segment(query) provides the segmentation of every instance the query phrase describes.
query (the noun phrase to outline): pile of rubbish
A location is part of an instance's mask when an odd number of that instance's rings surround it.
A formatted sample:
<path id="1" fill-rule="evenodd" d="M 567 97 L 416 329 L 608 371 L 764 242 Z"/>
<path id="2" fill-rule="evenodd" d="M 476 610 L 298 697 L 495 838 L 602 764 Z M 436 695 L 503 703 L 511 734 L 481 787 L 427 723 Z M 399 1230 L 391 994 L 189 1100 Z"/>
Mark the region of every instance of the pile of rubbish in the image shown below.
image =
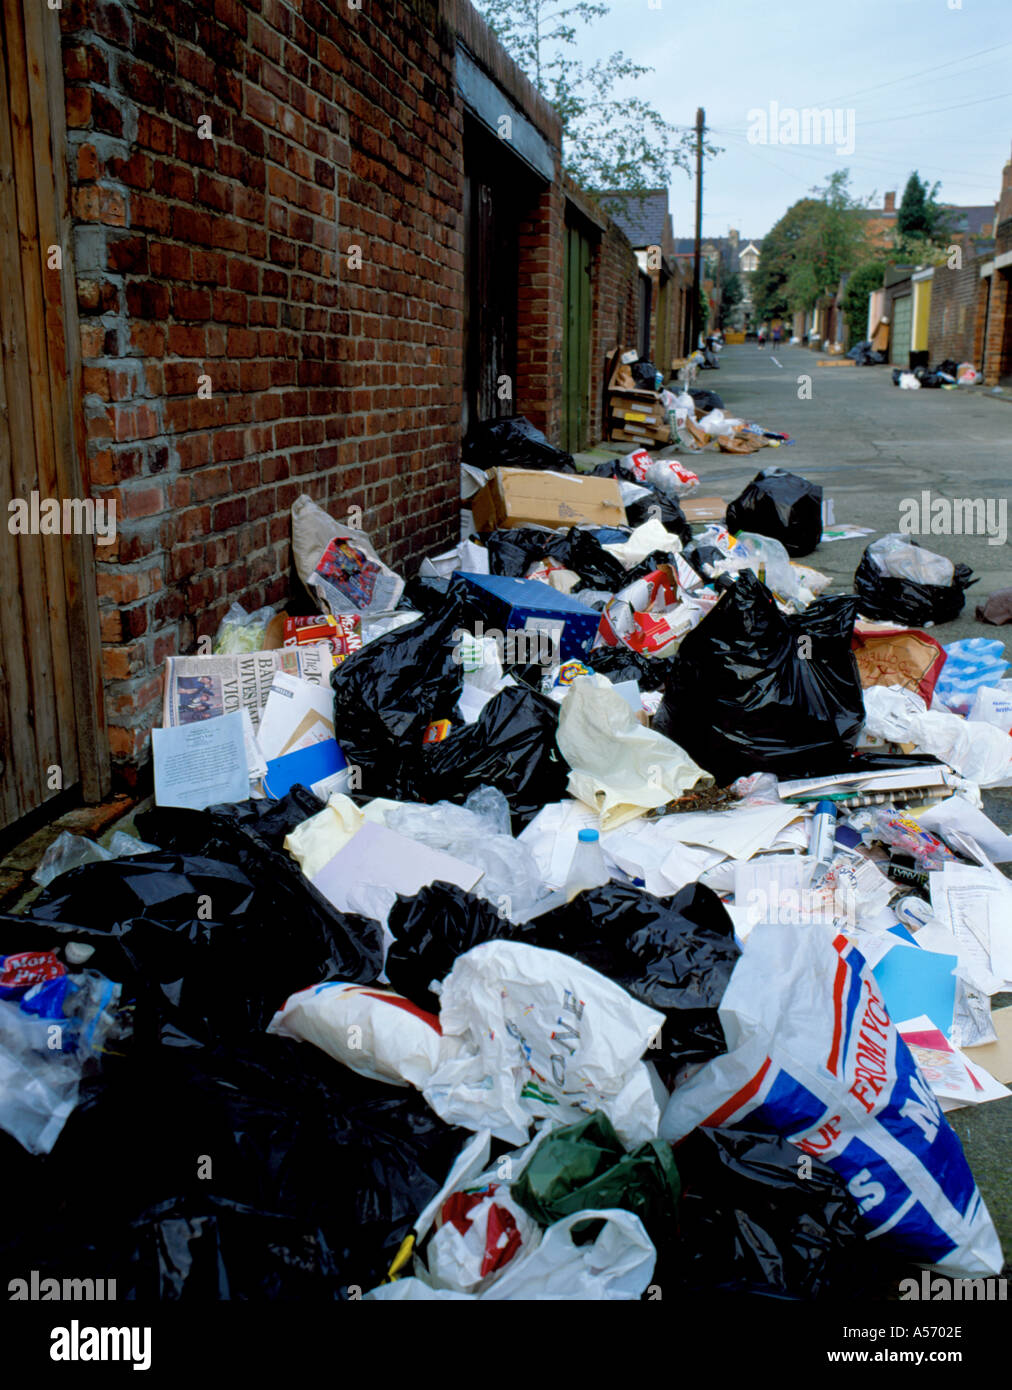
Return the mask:
<path id="1" fill-rule="evenodd" d="M 749 453 L 791 442 L 788 435 L 765 429 L 762 425 L 724 414 L 724 402 L 717 393 L 693 385 L 699 371 L 719 368 L 717 339 L 710 338 L 705 349 L 695 350 L 679 369 L 678 391 L 665 390 L 663 374 L 651 363 L 640 359 L 637 351 L 615 352 L 608 369 L 608 438 L 611 442 L 663 447 L 674 443 L 695 454 L 712 445 L 722 452 Z"/>
<path id="2" fill-rule="evenodd" d="M 938 389 L 956 389 L 960 386 L 975 385 L 980 384 L 983 379 L 982 374 L 969 362 L 957 363 L 951 359 L 946 359 L 933 370 L 923 366 L 916 366 L 910 372 L 897 368 L 892 371 L 892 383 L 902 389 L 914 390 L 923 388 Z"/>
<path id="3" fill-rule="evenodd" d="M 782 469 L 762 470 L 714 523 L 687 521 L 688 465 L 631 453 L 607 477 L 581 475 L 525 420 L 483 425 L 469 441 L 463 483 L 471 517 L 493 520 L 406 580 L 383 563 L 366 536 L 303 495 L 292 506 L 292 551 L 302 590 L 290 613 L 229 611 L 207 653 L 166 659 L 163 728 L 153 731 L 155 803 L 108 852 L 66 836 L 47 857 L 28 911 L 0 919 L 0 1150 L 16 1204 L 2 1238 L 11 1268 L 117 1279 L 118 1297 L 420 1300 L 621 1299 L 723 1292 L 808 1300 L 883 1295 L 912 1263 L 966 1278 L 1000 1273 L 1003 1252 L 946 1111 L 1008 1095 L 1008 1023 L 990 997 L 1012 986 L 1012 842 L 981 810 L 981 787 L 1012 786 L 1012 687 L 1001 641 L 940 642 L 926 629 L 958 614 L 971 573 L 896 535 L 869 544 L 849 594 L 827 595 L 828 577 L 802 562 L 822 541 L 822 489 Z M 741 427 L 710 402 L 689 433 L 734 438 Z"/>

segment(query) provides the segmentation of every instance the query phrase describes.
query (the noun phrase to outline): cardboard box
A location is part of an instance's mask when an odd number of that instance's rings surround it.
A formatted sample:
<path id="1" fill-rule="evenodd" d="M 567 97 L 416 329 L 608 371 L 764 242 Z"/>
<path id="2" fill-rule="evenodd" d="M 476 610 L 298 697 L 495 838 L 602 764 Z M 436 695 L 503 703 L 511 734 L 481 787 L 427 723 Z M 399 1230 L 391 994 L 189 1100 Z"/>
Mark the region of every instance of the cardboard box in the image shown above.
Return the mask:
<path id="1" fill-rule="evenodd" d="M 528 525 L 542 525 L 556 529 L 582 523 L 625 527 L 627 522 L 618 482 L 613 479 L 574 474 L 559 474 L 549 471 L 496 468 L 490 470 L 486 486 L 472 500 L 472 511 L 475 528 L 479 533 Z"/>
<path id="2" fill-rule="evenodd" d="M 728 503 L 718 497 L 703 497 L 687 496 L 679 499 L 685 518 L 691 522 L 709 522 L 714 521 L 724 523 Z"/>
<path id="3" fill-rule="evenodd" d="M 549 585 L 537 580 L 459 572 L 453 577 L 462 579 L 475 602 L 486 615 L 486 630 L 491 628 L 503 633 L 530 633 L 529 651 L 531 660 L 543 660 L 549 653 L 550 643 L 539 644 L 538 632 L 553 634 L 556 648 L 555 661 L 581 659 L 588 654 L 598 631 L 601 616 L 569 595 L 554 590 Z M 517 653 L 514 659 L 523 660 L 523 654 Z"/>

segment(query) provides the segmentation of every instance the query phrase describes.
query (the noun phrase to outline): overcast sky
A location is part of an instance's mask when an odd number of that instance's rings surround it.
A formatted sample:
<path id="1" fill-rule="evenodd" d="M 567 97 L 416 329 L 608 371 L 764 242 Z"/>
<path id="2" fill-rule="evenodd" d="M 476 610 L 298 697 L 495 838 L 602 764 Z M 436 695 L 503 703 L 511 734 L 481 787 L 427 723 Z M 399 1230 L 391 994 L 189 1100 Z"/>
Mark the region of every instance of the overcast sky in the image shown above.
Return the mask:
<path id="1" fill-rule="evenodd" d="M 691 125 L 700 104 L 722 153 L 704 165 L 704 235 L 725 235 L 732 226 L 748 237 L 763 236 L 784 211 L 836 168 L 850 167 L 854 192 L 862 197 L 897 190 L 897 204 L 911 170 L 940 185 L 939 200 L 959 204 L 994 204 L 1012 145 L 1012 0 L 962 0 L 961 8 L 949 8 L 950 0 L 655 0 L 612 0 L 610 15 L 585 32 L 580 55 L 588 61 L 619 50 L 655 71 L 632 86 L 673 123 Z M 836 154 L 834 147 L 749 142 L 750 112 L 769 110 L 771 100 L 783 108 L 838 107 L 843 149 L 848 146 L 848 123 L 853 112 L 853 153 Z M 670 188 L 676 236 L 692 235 L 694 211 L 692 183 L 680 174 Z"/>

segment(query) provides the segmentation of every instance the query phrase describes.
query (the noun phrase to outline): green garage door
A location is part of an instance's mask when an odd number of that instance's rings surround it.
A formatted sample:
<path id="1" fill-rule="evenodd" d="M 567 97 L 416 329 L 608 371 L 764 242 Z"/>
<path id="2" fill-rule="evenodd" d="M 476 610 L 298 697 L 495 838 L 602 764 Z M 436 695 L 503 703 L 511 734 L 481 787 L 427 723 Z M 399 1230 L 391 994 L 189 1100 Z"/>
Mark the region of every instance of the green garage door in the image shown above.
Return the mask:
<path id="1" fill-rule="evenodd" d="M 892 307 L 891 347 L 890 358 L 893 365 L 906 369 L 909 365 L 912 335 L 913 299 L 912 293 L 893 300 Z"/>

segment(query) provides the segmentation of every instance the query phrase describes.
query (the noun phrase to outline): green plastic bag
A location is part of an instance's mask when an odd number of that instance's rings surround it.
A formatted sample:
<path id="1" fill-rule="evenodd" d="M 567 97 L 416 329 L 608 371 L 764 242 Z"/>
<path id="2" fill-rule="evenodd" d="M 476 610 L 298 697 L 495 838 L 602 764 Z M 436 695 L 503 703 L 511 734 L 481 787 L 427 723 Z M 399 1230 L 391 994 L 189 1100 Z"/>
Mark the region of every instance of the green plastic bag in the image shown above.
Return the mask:
<path id="1" fill-rule="evenodd" d="M 511 1197 L 541 1225 L 546 1227 L 581 1210 L 625 1209 L 638 1215 L 653 1240 L 673 1224 L 681 1186 L 671 1147 L 664 1141 L 652 1139 L 626 1154 L 609 1119 L 599 1110 L 578 1123 L 556 1130 L 539 1145 L 522 1174 L 511 1186 Z"/>

